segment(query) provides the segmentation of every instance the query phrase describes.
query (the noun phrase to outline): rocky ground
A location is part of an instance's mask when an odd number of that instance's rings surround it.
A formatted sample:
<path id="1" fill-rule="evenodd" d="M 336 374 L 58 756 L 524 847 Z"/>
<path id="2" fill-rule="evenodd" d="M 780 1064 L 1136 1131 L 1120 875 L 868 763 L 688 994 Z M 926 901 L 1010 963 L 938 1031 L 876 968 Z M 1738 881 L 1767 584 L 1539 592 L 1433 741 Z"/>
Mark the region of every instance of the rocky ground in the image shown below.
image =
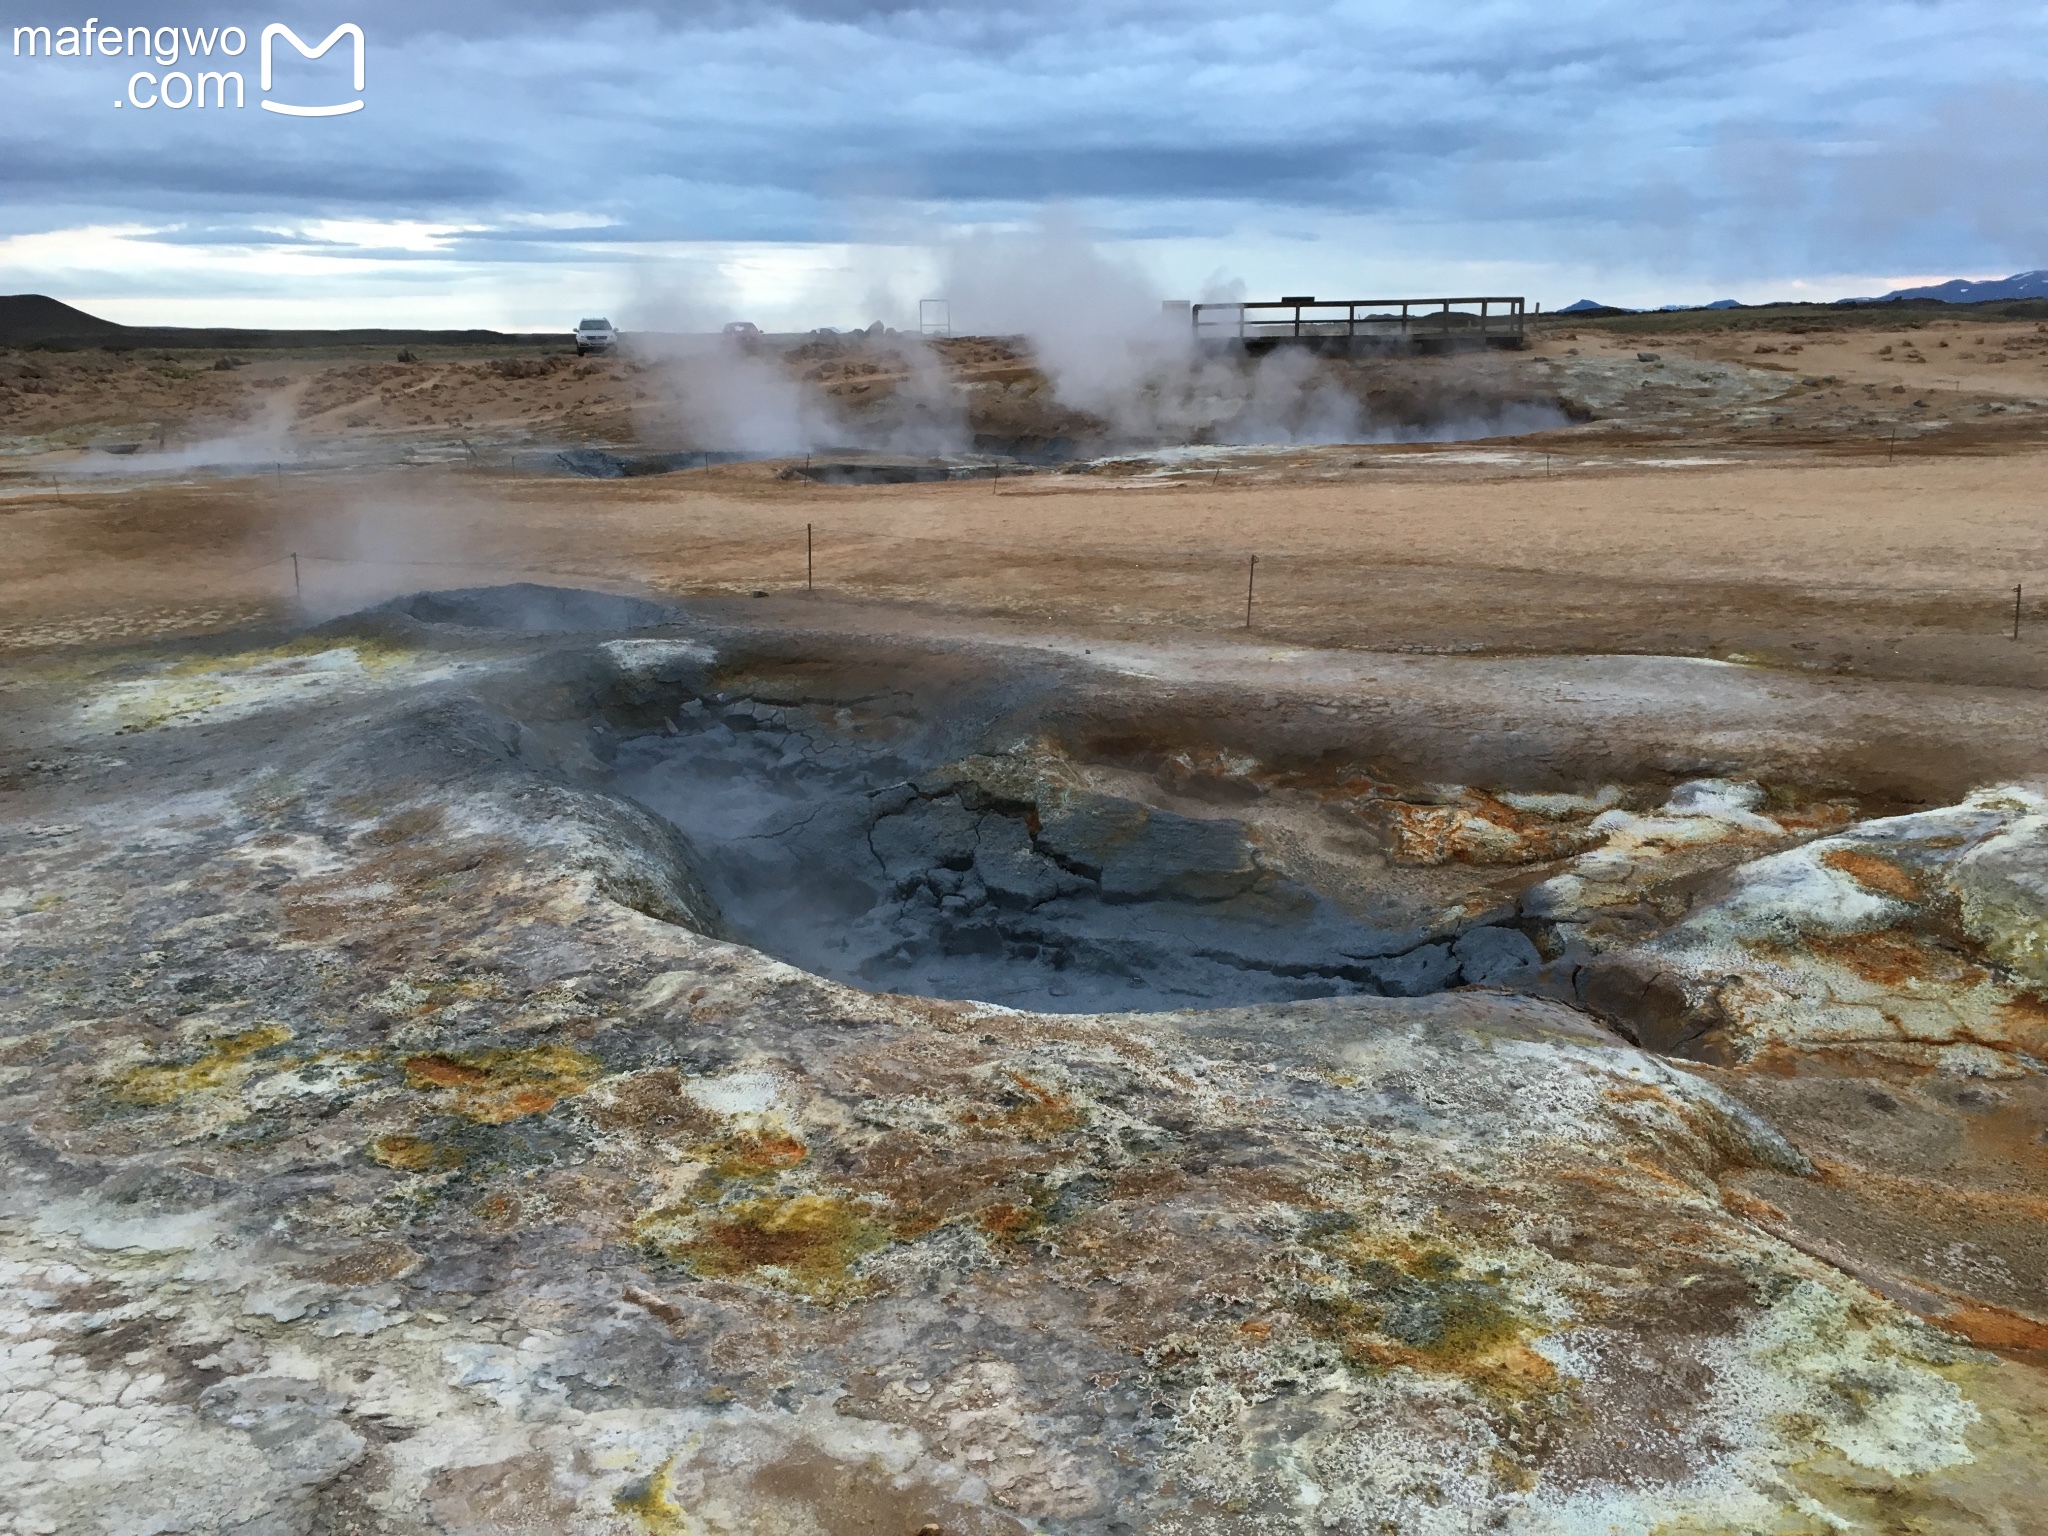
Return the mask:
<path id="1" fill-rule="evenodd" d="M 2026 1531 L 2042 1502 L 2048 1324 L 2042 1250 L 2048 803 L 2035 779 L 2044 719 L 2032 691 L 1841 680 L 1681 659 L 1290 656 L 1229 640 L 959 637 L 716 603 L 661 604 L 530 588 L 422 599 L 321 627 L 16 659 L 5 743 L 4 1349 L 0 1507 L 22 1532 L 469 1533 Z M 816 900 L 820 865 L 724 862 L 637 799 L 648 753 L 821 784 L 860 762 L 874 898 L 960 900 L 950 932 L 1017 921 L 1090 879 L 1102 896 L 1204 918 L 1264 890 L 1267 920 L 1378 931 L 1414 918 L 1407 970 L 1356 965 L 1337 997 L 1125 1013 L 1040 1012 L 852 987 L 775 958 L 762 915 Z M 932 825 L 875 836 L 916 806 Z"/>
<path id="2" fill-rule="evenodd" d="M 1279 410 L 1252 372 L 1190 373 L 1116 417 L 1007 341 L 822 338 L 709 375 L 677 357 L 13 354 L 0 358 L 0 518 L 12 559 L 0 609 L 0 1528 L 41 1533 L 1197 1533 L 2027 1532 L 2040 1526 L 2047 1399 L 2048 639 L 2037 597 L 2041 345 L 2028 315 L 1739 312 L 1545 322 L 1527 353 L 1343 364 L 1291 385 L 1286 410 L 1354 402 L 1360 442 L 1229 442 Z M 853 425 L 859 451 L 692 465 L 664 454 L 742 395 L 810 428 Z"/>
<path id="3" fill-rule="evenodd" d="M 119 468 L 304 461 L 516 461 L 579 445 L 607 445 L 626 453 L 721 448 L 775 453 L 840 445 L 926 454 L 984 452 L 1032 461 L 1094 457 L 1135 446 L 1289 441 L 1433 441 L 1573 431 L 1563 451 L 1685 441 L 1729 449 L 1889 455 L 1927 441 L 1947 450 L 2038 445 L 2048 407 L 2047 322 L 2028 309 L 1939 312 L 1811 307 L 1592 320 L 1538 319 L 1523 352 L 1325 360 L 1311 367 L 1180 354 L 1161 340 L 1110 341 L 1088 362 L 1039 355 L 1024 339 L 834 333 L 745 347 L 651 336 L 615 355 L 584 358 L 545 347 L 431 348 L 401 356 L 359 348 L 217 354 L 154 349 L 0 350 L 0 482 Z"/>

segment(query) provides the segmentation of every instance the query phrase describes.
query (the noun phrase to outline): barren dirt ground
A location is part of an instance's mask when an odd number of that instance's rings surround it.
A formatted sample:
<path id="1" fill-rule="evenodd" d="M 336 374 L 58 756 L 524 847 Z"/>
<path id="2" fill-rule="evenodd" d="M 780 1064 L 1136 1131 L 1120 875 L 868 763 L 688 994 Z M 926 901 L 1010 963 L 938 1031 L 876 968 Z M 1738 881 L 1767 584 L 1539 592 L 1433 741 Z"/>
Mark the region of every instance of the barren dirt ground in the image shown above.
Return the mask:
<path id="1" fill-rule="evenodd" d="M 631 441 L 634 402 L 656 388 L 630 359 L 275 359 L 232 370 L 93 353 L 0 357 L 0 428 L 14 433 L 0 488 L 8 571 L 0 592 L 0 647 L 15 649 L 191 632 L 295 615 L 292 552 L 305 612 L 328 615 L 403 590 L 530 576 L 663 594 L 762 593 L 779 600 L 804 588 L 807 525 L 818 594 L 1098 633 L 1242 627 L 1250 556 L 1258 555 L 1253 629 L 1293 643 L 1420 651 L 1645 652 L 1737 658 L 1859 675 L 2035 686 L 2048 674 L 2048 618 L 2023 591 L 2019 640 L 2011 639 L 2015 587 L 2044 569 L 2042 334 L 2029 322 L 1860 322 L 1647 335 L 1556 322 L 1521 356 L 1385 365 L 1410 401 L 1455 387 L 1583 402 L 1593 419 L 1558 431 L 1468 443 L 1202 452 L 1178 461 L 1097 462 L 1088 472 L 910 485 L 817 485 L 760 462 L 611 482 L 511 468 L 510 442 Z M 456 461 L 246 473 L 85 477 L 77 445 L 124 436 L 145 453 L 97 463 L 146 467 L 150 432 L 170 443 L 262 428 L 304 442 L 440 447 Z M 1030 369 L 1000 345 L 960 342 L 951 360 L 955 380 L 1002 397 L 970 410 L 1025 430 L 1052 420 L 1015 414 Z M 791 365 L 824 391 L 894 387 L 887 368 L 847 352 Z"/>
<path id="2" fill-rule="evenodd" d="M 1549 462 L 1534 444 L 1461 451 L 1315 450 L 1281 465 L 1164 482 L 1080 476 L 843 488 L 777 480 L 772 466 L 746 465 L 629 481 L 583 481 L 438 467 L 351 477 L 299 474 L 169 486 L 91 488 L 0 499 L 10 571 L 0 598 L 0 642 L 15 649 L 203 630 L 292 614 L 294 550 L 305 604 L 326 615 L 404 590 L 530 577 L 668 594 L 761 593 L 780 603 L 804 591 L 807 525 L 818 594 L 1101 632 L 1242 627 L 1250 555 L 1259 556 L 1252 613 L 1255 632 L 1294 643 L 1422 651 L 1638 652 L 1735 657 L 1863 675 L 2037 686 L 2048 676 L 2048 617 L 2025 592 L 2020 640 L 2012 640 L 2013 588 L 2048 569 L 2048 529 L 2039 504 L 2043 452 L 1901 460 L 1756 460 L 1671 467 L 1563 452 Z"/>

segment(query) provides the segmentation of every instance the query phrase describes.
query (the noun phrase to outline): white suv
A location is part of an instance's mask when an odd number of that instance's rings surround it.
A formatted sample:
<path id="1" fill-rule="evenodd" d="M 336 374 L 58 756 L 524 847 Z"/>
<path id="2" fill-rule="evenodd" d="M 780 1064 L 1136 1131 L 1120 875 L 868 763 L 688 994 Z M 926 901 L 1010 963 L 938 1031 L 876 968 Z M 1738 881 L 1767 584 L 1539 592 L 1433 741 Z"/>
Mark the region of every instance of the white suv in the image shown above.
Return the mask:
<path id="1" fill-rule="evenodd" d="M 598 318 L 587 318 L 580 321 L 575 332 L 576 349 L 579 356 L 592 352 L 607 352 L 613 349 L 617 340 L 617 334 L 608 319 Z"/>

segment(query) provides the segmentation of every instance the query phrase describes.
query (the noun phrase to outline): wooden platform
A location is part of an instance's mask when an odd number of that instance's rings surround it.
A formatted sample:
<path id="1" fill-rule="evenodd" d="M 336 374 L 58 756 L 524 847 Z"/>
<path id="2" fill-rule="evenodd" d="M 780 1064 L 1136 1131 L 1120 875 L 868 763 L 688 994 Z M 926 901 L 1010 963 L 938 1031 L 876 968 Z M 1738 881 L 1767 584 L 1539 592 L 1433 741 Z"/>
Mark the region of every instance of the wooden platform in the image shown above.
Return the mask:
<path id="1" fill-rule="evenodd" d="M 1329 301 L 1291 295 L 1277 300 L 1187 305 L 1196 344 L 1203 349 L 1261 352 L 1280 346 L 1303 346 L 1344 355 L 1396 351 L 1431 352 L 1478 346 L 1518 349 L 1525 345 L 1525 299 L 1519 296 Z"/>

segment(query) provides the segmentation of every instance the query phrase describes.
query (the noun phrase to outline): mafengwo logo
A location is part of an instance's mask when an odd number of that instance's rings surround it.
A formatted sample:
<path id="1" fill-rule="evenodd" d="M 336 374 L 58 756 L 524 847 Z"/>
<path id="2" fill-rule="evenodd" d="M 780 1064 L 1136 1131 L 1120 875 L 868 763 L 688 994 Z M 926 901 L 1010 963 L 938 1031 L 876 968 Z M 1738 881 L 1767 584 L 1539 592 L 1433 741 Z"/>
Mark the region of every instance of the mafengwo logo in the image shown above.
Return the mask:
<path id="1" fill-rule="evenodd" d="M 56 59 L 116 58 L 149 60 L 157 69 L 139 68 L 127 77 L 125 93 L 114 100 L 115 108 L 182 110 L 192 106 L 222 109 L 247 107 L 246 84 L 240 69 L 177 68 L 230 59 L 238 60 L 248 50 L 248 33 L 241 27 L 202 28 L 101 26 L 96 16 L 80 26 L 14 26 L 13 56 Z M 302 118 L 336 117 L 364 110 L 365 36 L 355 23 L 338 24 L 318 45 L 310 45 L 284 23 L 271 23 L 260 30 L 258 46 L 260 106 L 267 112 Z M 354 99 L 308 105 L 273 98 L 275 60 L 282 42 L 306 60 L 320 60 L 345 39 L 349 44 Z"/>

